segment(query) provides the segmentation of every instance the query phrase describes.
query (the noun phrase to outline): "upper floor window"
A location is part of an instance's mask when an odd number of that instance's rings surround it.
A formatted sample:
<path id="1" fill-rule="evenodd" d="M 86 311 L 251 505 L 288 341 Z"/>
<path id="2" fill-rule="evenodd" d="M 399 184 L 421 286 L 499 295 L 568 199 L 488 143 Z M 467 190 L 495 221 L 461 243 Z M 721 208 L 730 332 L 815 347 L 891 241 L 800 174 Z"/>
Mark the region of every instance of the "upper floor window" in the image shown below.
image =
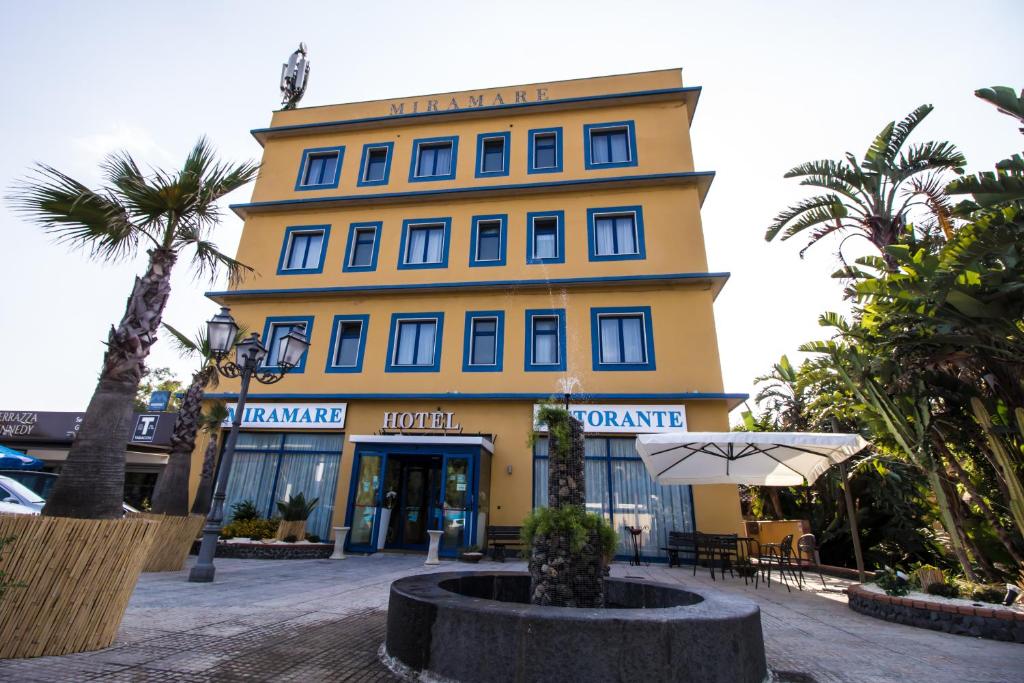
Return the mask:
<path id="1" fill-rule="evenodd" d="M 650 307 L 633 307 L 591 308 L 593 364 L 595 370 L 655 370 Z"/>
<path id="2" fill-rule="evenodd" d="M 454 137 L 431 138 L 415 140 L 413 144 L 412 160 L 409 182 L 451 179 L 455 178 L 457 158 L 458 138 Z"/>
<path id="3" fill-rule="evenodd" d="M 306 336 L 307 340 L 311 339 L 313 319 L 311 316 L 300 316 L 298 317 L 275 317 L 267 318 L 263 336 L 263 342 L 268 350 L 262 365 L 269 367 L 278 367 L 279 363 L 282 340 L 295 329 Z M 292 368 L 289 372 L 303 372 L 308 350 L 300 360 L 299 364 Z"/>
<path id="4" fill-rule="evenodd" d="M 477 160 L 476 177 L 508 176 L 509 170 L 509 162 L 510 133 L 506 132 L 484 133 L 478 135 L 477 142 Z"/>
<path id="5" fill-rule="evenodd" d="M 286 230 L 278 267 L 278 274 L 306 274 L 322 272 L 326 249 L 327 235 L 329 231 L 329 226 L 292 226 Z"/>
<path id="6" fill-rule="evenodd" d="M 466 313 L 466 325 L 464 345 L 463 370 L 469 372 L 492 371 L 502 371 L 502 359 L 504 311 L 471 311 Z"/>
<path id="7" fill-rule="evenodd" d="M 438 371 L 440 363 L 440 354 L 444 313 L 393 313 L 391 328 L 389 335 L 389 351 L 387 371 Z"/>
<path id="8" fill-rule="evenodd" d="M 359 272 L 372 271 L 376 269 L 379 249 L 379 236 L 382 226 L 382 222 L 371 222 L 369 223 L 354 223 L 350 225 L 345 259 L 342 270 L 346 272 Z"/>
<path id="9" fill-rule="evenodd" d="M 646 257 L 644 241 L 642 210 L 640 206 L 629 206 L 604 209 L 588 209 L 588 241 L 590 260 L 594 261 L 609 260 L 642 259 Z"/>
<path id="10" fill-rule="evenodd" d="M 337 188 L 344 154 L 344 146 L 307 149 L 303 151 L 295 190 L 308 190 Z"/>
<path id="11" fill-rule="evenodd" d="M 358 186 L 366 186 L 383 185 L 388 183 L 394 143 L 389 142 L 383 143 L 368 143 L 363 147 Z"/>
<path id="12" fill-rule="evenodd" d="M 565 309 L 543 309 L 539 310 L 526 310 L 527 347 L 525 357 L 525 371 L 564 370 L 566 366 L 565 323 Z"/>
<path id="13" fill-rule="evenodd" d="M 601 124 L 588 124 L 584 126 L 584 136 L 586 148 L 585 165 L 587 169 L 614 167 L 637 166 L 635 127 L 633 121 L 620 122 Z"/>
<path id="14" fill-rule="evenodd" d="M 365 345 L 365 338 L 368 321 L 368 315 L 339 315 L 334 317 L 334 324 L 329 349 L 329 356 L 326 372 L 336 373 L 343 372 L 361 372 Z"/>
<path id="15" fill-rule="evenodd" d="M 436 268 L 447 267 L 448 251 L 448 240 L 450 232 L 450 218 L 436 219 L 408 220 L 403 222 L 399 268 Z"/>
<path id="16" fill-rule="evenodd" d="M 528 139 L 529 143 L 528 158 L 528 173 L 546 173 L 562 171 L 562 131 L 561 127 L 529 130 Z"/>
<path id="17" fill-rule="evenodd" d="M 506 246 L 505 227 L 507 223 L 507 215 L 474 216 L 472 224 L 470 267 L 506 265 Z"/>
<path id="18" fill-rule="evenodd" d="M 532 212 L 527 214 L 527 264 L 550 263 L 564 263 L 565 259 L 564 248 L 564 212 L 560 211 L 553 212 Z"/>

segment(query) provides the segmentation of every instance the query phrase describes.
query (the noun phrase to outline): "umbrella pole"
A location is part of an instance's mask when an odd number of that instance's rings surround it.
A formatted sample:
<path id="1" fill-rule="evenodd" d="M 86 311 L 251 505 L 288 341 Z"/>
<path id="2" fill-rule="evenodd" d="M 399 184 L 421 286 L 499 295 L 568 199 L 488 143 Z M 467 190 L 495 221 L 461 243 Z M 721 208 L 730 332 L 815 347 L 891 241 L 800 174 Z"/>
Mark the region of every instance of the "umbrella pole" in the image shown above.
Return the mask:
<path id="1" fill-rule="evenodd" d="M 840 471 L 843 481 L 844 494 L 845 498 L 855 556 L 856 566 L 861 584 L 865 581 L 865 571 L 859 535 L 859 530 L 855 513 L 846 461 L 839 462 Z"/>

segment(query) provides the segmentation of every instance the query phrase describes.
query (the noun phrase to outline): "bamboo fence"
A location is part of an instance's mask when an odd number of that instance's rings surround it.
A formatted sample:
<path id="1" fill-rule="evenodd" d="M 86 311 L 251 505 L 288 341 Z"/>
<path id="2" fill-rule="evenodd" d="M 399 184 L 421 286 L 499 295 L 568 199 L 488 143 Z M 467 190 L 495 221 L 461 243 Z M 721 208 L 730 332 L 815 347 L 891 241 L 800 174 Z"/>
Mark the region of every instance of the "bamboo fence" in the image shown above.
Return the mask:
<path id="1" fill-rule="evenodd" d="M 138 513 L 138 517 L 159 523 L 159 527 L 145 562 L 143 572 L 178 571 L 182 569 L 194 542 L 199 535 L 206 517 L 199 515 L 179 516 Z"/>
<path id="2" fill-rule="evenodd" d="M 290 536 L 294 536 L 298 542 L 305 539 L 305 534 L 306 520 L 287 521 L 282 519 L 279 524 L 275 535 L 275 539 L 282 540 Z"/>
<path id="3" fill-rule="evenodd" d="M 0 607 L 0 659 L 60 655 L 103 648 L 112 644 L 159 526 L 143 519 L 96 520 L 0 514 L 0 537 L 14 536 L 15 540 L 5 547 L 0 565 L 12 580 L 21 582 L 25 586 L 8 590 Z"/>

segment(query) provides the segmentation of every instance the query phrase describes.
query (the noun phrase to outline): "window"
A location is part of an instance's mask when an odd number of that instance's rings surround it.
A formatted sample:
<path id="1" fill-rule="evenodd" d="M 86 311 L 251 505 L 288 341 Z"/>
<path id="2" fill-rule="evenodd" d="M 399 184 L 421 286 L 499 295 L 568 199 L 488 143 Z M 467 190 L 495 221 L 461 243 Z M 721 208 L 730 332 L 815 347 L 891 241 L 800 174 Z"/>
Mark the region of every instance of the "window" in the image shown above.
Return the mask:
<path id="1" fill-rule="evenodd" d="M 372 222 L 370 223 L 354 223 L 350 225 L 345 260 L 342 267 L 343 272 L 364 272 L 376 270 L 379 247 L 379 240 L 378 236 L 382 226 L 382 222 Z"/>
<path id="2" fill-rule="evenodd" d="M 295 189 L 300 191 L 307 190 L 337 188 L 344 154 L 344 146 L 339 147 L 319 148 L 307 149 L 303 151 Z"/>
<path id="3" fill-rule="evenodd" d="M 565 309 L 526 310 L 526 336 L 525 371 L 564 370 L 566 366 L 565 325 Z"/>
<path id="4" fill-rule="evenodd" d="M 325 371 L 329 373 L 354 372 L 361 372 L 365 345 L 365 336 L 368 325 L 368 315 L 340 315 L 334 317 L 328 362 Z"/>
<path id="5" fill-rule="evenodd" d="M 509 170 L 509 164 L 510 132 L 500 132 L 498 133 L 483 133 L 478 135 L 477 142 L 477 159 L 476 177 L 508 176 Z"/>
<path id="6" fill-rule="evenodd" d="M 458 142 L 458 137 L 445 137 L 414 140 L 409 182 L 455 179 Z"/>
<path id="7" fill-rule="evenodd" d="M 593 357 L 593 370 L 655 370 L 650 308 L 642 307 L 592 308 L 591 314 Z"/>
<path id="8" fill-rule="evenodd" d="M 389 353 L 386 372 L 435 372 L 439 370 L 443 323 L 443 313 L 423 313 L 419 314 L 397 313 L 392 315 L 392 321 L 389 336 Z"/>
<path id="9" fill-rule="evenodd" d="M 586 169 L 613 167 L 636 166 L 636 143 L 634 122 L 630 121 L 602 124 L 589 124 L 584 126 L 584 138 L 587 144 L 585 163 Z"/>
<path id="10" fill-rule="evenodd" d="M 528 173 L 549 173 L 562 171 L 562 128 L 533 129 L 529 131 L 528 168 Z"/>
<path id="11" fill-rule="evenodd" d="M 390 167 L 394 143 L 389 142 L 383 143 L 368 143 L 363 147 L 359 179 L 356 186 L 367 186 L 384 185 L 389 182 Z"/>
<path id="12" fill-rule="evenodd" d="M 287 228 L 285 234 L 278 266 L 278 274 L 306 274 L 322 272 L 326 249 L 327 236 L 329 231 L 329 226 L 293 226 Z"/>
<path id="13" fill-rule="evenodd" d="M 588 236 L 589 256 L 591 261 L 641 259 L 646 257 L 643 233 L 642 209 L 638 206 L 628 206 L 603 209 L 588 209 Z"/>
<path id="14" fill-rule="evenodd" d="M 506 265 L 506 250 L 505 227 L 507 223 L 507 215 L 474 216 L 472 223 L 470 267 Z"/>
<path id="15" fill-rule="evenodd" d="M 463 365 L 463 372 L 501 372 L 503 360 L 504 311 L 471 311 L 466 313 Z"/>
<path id="16" fill-rule="evenodd" d="M 437 218 L 435 219 L 417 219 L 404 221 L 401 235 L 399 269 L 432 268 L 447 268 L 448 252 L 448 244 L 450 232 L 450 218 Z"/>
<path id="17" fill-rule="evenodd" d="M 555 212 L 527 213 L 527 260 L 527 264 L 554 263 L 564 263 L 565 259 L 564 248 L 564 211 Z"/>
<path id="18" fill-rule="evenodd" d="M 282 340 L 295 328 L 306 336 L 307 340 L 311 339 L 313 320 L 312 316 L 307 317 L 292 317 L 288 318 L 278 317 L 267 318 L 262 339 L 267 351 L 263 364 L 266 367 L 278 367 Z M 298 364 L 289 371 L 297 373 L 303 372 L 308 351 L 301 358 Z"/>

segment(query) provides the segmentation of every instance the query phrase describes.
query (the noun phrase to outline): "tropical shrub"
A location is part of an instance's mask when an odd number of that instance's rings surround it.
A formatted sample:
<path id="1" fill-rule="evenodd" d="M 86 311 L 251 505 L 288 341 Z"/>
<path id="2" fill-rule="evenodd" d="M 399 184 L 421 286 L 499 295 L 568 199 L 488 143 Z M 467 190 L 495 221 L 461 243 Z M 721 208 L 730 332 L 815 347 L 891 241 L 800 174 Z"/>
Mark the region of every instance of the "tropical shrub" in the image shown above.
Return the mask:
<path id="1" fill-rule="evenodd" d="M 308 502 L 302 492 L 286 500 L 278 501 L 277 506 L 279 512 L 282 520 L 287 521 L 306 521 L 318 504 L 319 498 L 314 498 Z"/>
<path id="2" fill-rule="evenodd" d="M 614 556 L 618 543 L 618 536 L 616 532 L 600 514 L 583 512 L 572 506 L 565 506 L 557 509 L 546 507 L 535 508 L 523 521 L 521 535 L 522 542 L 528 548 L 532 547 L 534 538 L 537 534 L 548 535 L 557 532 L 567 532 L 570 540 L 570 549 L 574 552 L 579 552 L 585 544 L 590 531 L 597 531 L 602 556 L 609 559 Z"/>
<path id="3" fill-rule="evenodd" d="M 960 597 L 960 590 L 954 583 L 936 583 L 930 584 L 926 590 L 926 594 L 949 598 L 956 598 Z"/>
<path id="4" fill-rule="evenodd" d="M 318 535 L 314 534 L 305 534 L 305 538 L 308 542 L 313 543 L 321 543 L 321 539 Z"/>
<path id="5" fill-rule="evenodd" d="M 966 584 L 964 594 L 969 596 L 971 600 L 988 603 L 998 604 L 1002 604 L 1005 591 L 1003 586 L 996 584 Z"/>
<path id="6" fill-rule="evenodd" d="M 244 520 L 235 520 L 223 527 L 220 533 L 220 538 L 227 539 L 238 537 L 247 538 L 254 540 L 259 540 L 275 536 L 280 521 L 276 519 L 271 520 L 257 519 L 246 519 Z"/>
<path id="7" fill-rule="evenodd" d="M 910 587 L 907 579 L 900 575 L 903 573 L 888 567 L 876 572 L 874 583 L 884 590 L 886 594 L 894 596 L 902 596 L 909 593 Z"/>
<path id="8" fill-rule="evenodd" d="M 234 504 L 231 509 L 233 521 L 243 521 L 256 520 L 260 518 L 260 513 L 254 501 L 247 499 Z"/>

